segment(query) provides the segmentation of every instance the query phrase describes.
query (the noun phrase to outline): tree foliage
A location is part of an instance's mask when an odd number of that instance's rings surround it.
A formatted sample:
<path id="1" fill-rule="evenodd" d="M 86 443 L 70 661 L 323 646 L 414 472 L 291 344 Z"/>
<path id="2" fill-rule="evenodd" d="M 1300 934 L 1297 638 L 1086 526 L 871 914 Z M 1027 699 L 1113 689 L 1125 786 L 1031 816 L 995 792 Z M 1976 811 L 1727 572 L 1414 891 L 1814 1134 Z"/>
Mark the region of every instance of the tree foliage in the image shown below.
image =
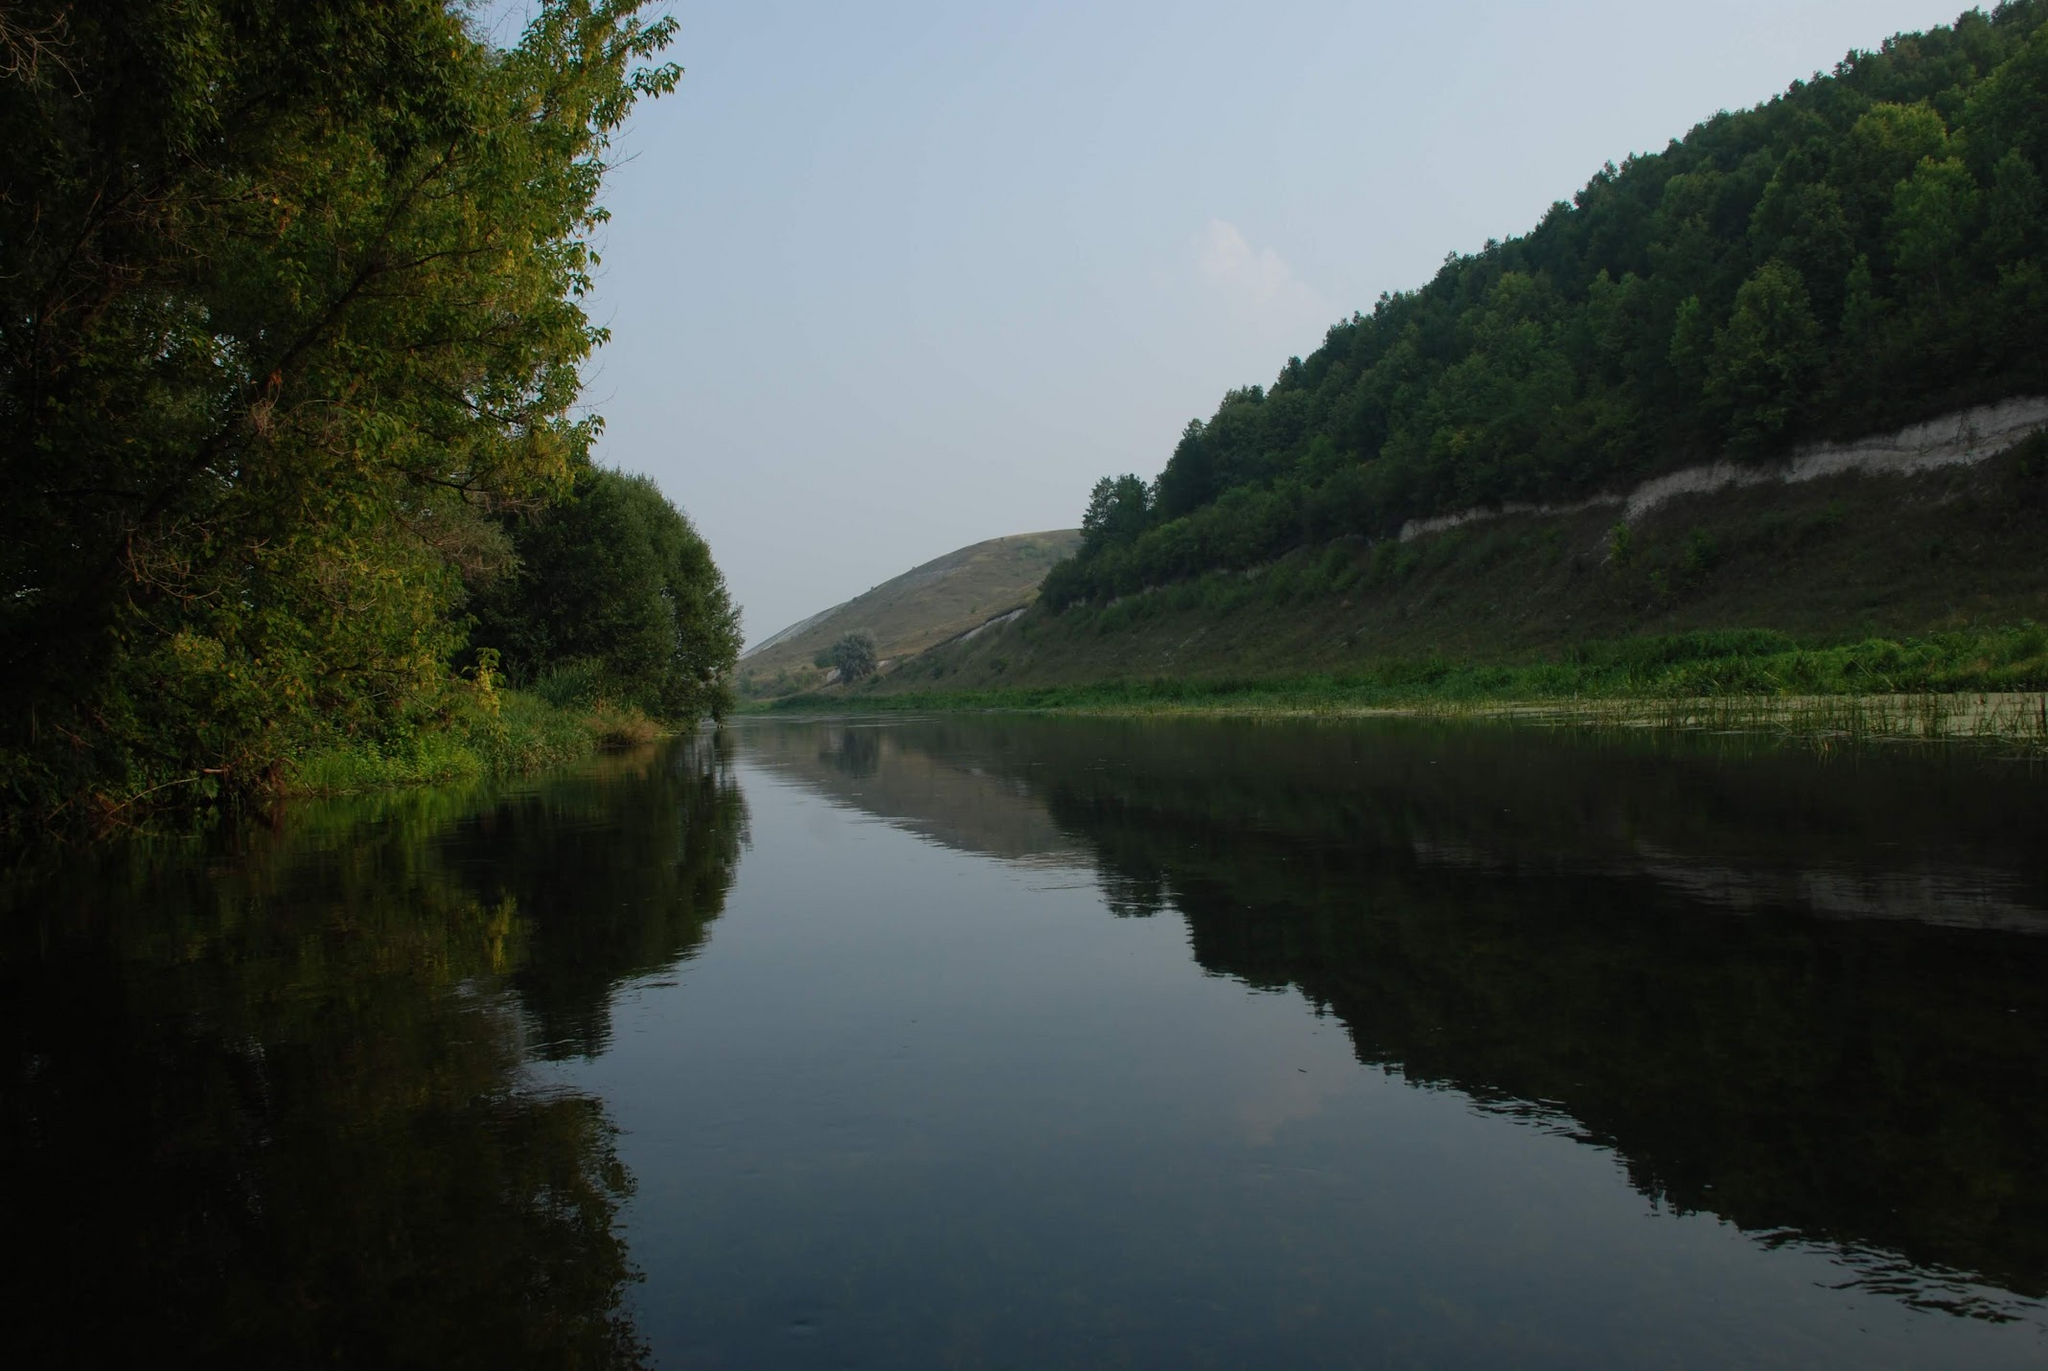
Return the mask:
<path id="1" fill-rule="evenodd" d="M 1117 478 L 1104 477 L 1095 486 L 1081 524 L 1084 546 L 1092 549 L 1113 546 L 1129 542 L 1144 531 L 1150 510 L 1151 494 L 1146 483 L 1136 475 L 1127 474 Z"/>
<path id="2" fill-rule="evenodd" d="M 585 668 L 594 691 L 612 703 L 632 705 L 663 718 L 692 721 L 706 714 L 722 717 L 731 704 L 730 673 L 740 646 L 739 618 L 703 538 L 649 478 L 592 467 L 578 477 L 571 499 L 516 524 L 512 536 L 521 567 L 478 597 L 475 644 L 497 648 L 511 679 L 519 684 L 552 670 Z"/>
<path id="3" fill-rule="evenodd" d="M 1795 269 L 1776 259 L 1759 269 L 1739 290 L 1728 323 L 1716 333 L 1705 389 L 1707 399 L 1727 411 L 1730 438 L 1742 447 L 1755 448 L 1782 433 L 1796 409 L 1808 378 L 1819 359 L 1818 332 L 1802 277 Z"/>
<path id="4" fill-rule="evenodd" d="M 1271 386 L 1230 390 L 1209 419 L 1190 422 L 1150 489 L 1132 477 L 1102 480 L 1090 496 L 1082 550 L 1047 577 L 1042 597 L 1054 609 L 1218 569 L 1246 568 L 1317 540 L 1391 534 L 1405 521 L 1482 503 L 1569 499 L 1658 468 L 1721 455 L 1758 456 L 1808 438 L 1856 436 L 1958 406 L 2048 387 L 2048 2 L 2014 0 L 1923 34 L 1899 36 L 1749 111 L 1717 115 L 1659 152 L 1608 165 L 1525 235 L 1449 258 L 1431 282 L 1336 324 L 1313 355 L 1289 360 Z"/>
<path id="5" fill-rule="evenodd" d="M 106 0 L 21 0 L 8 6 L 0 102 L 0 434 L 10 482 L 0 521 L 0 682 L 9 701 L 0 770 L 9 806 L 118 805 L 165 785 L 250 789 L 318 735 L 388 736 L 431 719 L 458 646 L 463 589 L 509 564 L 500 516 L 558 498 L 584 463 L 599 421 L 574 413 L 581 364 L 604 336 L 583 310 L 608 142 L 637 97 L 670 89 L 678 69 L 650 64 L 674 26 L 638 16 L 643 0 L 543 0 L 511 49 L 480 38 L 467 6 L 440 0 Z"/>
<path id="6" fill-rule="evenodd" d="M 877 645 L 873 634 L 866 630 L 854 630 L 841 637 L 831 648 L 831 662 L 840 674 L 842 681 L 849 683 L 864 679 L 877 669 Z"/>

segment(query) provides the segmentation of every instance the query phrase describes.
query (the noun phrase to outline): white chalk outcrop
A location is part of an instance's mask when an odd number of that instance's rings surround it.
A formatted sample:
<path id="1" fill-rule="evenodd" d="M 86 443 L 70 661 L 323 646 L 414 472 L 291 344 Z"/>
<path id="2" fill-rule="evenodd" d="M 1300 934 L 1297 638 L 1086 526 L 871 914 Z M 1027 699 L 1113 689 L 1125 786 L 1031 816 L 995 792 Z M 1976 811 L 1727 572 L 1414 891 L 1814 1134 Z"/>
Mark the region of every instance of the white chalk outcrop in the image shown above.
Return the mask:
<path id="1" fill-rule="evenodd" d="M 1625 492 L 1608 493 L 1565 504 L 1508 503 L 1406 522 L 1398 534 L 1401 541 L 1483 520 L 1517 514 L 1568 515 L 1603 506 L 1621 507 L 1623 521 L 1633 521 L 1672 498 L 1734 487 L 1798 483 L 1846 473 L 1905 476 L 1949 466 L 1969 466 L 2002 453 L 2048 426 L 2048 397 L 2021 397 L 1969 409 L 1897 431 L 1845 443 L 1820 443 L 1803 446 L 1781 461 L 1751 464 L 1723 460 L 1684 469 L 1651 479 Z"/>

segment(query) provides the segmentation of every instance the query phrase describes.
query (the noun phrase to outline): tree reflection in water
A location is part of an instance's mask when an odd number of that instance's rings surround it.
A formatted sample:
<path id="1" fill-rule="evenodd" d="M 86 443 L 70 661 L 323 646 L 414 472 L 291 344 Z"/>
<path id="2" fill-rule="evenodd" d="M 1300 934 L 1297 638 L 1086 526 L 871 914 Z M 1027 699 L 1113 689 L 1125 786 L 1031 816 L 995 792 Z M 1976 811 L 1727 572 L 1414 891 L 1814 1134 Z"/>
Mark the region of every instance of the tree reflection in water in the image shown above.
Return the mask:
<path id="1" fill-rule="evenodd" d="M 303 808 L 276 832 L 243 834 L 239 846 L 156 841 L 74 858 L 51 878 L 18 877 L 6 893 L 0 971 L 0 1049 L 6 1072 L 0 1142 L 11 1179 L 0 1215 L 10 1239 L 9 1351 L 24 1364 L 130 1364 L 203 1358 L 226 1365 L 629 1365 L 644 1355 L 622 1301 L 634 1273 L 616 1221 L 632 1186 L 600 1100 L 535 1084 L 524 1068 L 530 1056 L 594 1051 L 605 1040 L 609 998 L 619 981 L 689 956 L 721 909 L 745 836 L 745 809 L 715 740 L 701 739 L 521 790 L 452 789 Z"/>
<path id="2" fill-rule="evenodd" d="M 868 728 L 869 774 L 850 790 L 834 728 L 790 724 L 748 730 L 749 757 L 947 844 L 1010 857 L 1057 851 L 1095 866 L 1108 908 L 1120 917 L 1179 912 L 1200 966 L 1262 988 L 1292 987 L 1346 1024 L 1358 1060 L 1616 1152 L 1634 1187 L 1668 1211 L 1716 1213 L 1767 1242 L 1819 1242 L 1841 1253 L 1852 1280 L 1915 1304 L 1997 1319 L 2002 1305 L 1980 1282 L 2035 1300 L 2048 1290 L 2048 931 L 2048 852 L 2039 841 L 2041 773 L 1960 751 L 1814 755 L 1736 739 L 1575 738 L 1543 730 L 1405 725 L 1330 727 L 995 718 L 920 721 Z"/>

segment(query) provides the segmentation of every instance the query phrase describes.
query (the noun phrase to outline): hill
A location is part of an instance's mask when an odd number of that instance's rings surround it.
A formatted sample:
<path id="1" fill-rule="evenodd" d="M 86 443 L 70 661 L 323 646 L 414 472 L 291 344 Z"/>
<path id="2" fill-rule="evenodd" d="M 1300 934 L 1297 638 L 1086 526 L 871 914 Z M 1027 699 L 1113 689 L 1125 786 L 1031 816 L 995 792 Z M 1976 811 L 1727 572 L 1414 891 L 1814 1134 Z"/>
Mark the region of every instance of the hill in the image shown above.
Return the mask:
<path id="1" fill-rule="evenodd" d="M 1761 461 L 1814 441 L 1852 439 L 2012 397 L 2048 393 L 2048 0 L 2014 0 L 1923 33 L 1896 37 L 1751 110 L 1716 115 L 1660 151 L 1605 166 L 1526 234 L 1449 257 L 1432 281 L 1337 323 L 1310 357 L 1287 359 L 1272 384 L 1229 391 L 1209 419 L 1191 422 L 1155 480 L 1105 476 L 1088 502 L 1082 553 L 1046 581 L 1048 608 L 1095 604 L 1217 571 L 1244 571 L 1341 538 L 1388 539 L 1405 525 L 1484 505 L 1561 504 L 1714 460 Z"/>
<path id="2" fill-rule="evenodd" d="M 921 653 L 1032 604 L 1047 570 L 1079 548 L 1079 530 L 1057 530 L 1008 536 L 970 545 L 919 566 L 852 599 L 789 626 L 747 651 L 739 661 L 740 689 L 749 697 L 774 696 L 821 684 L 825 674 L 814 658 L 850 631 L 865 630 L 876 636 L 878 655 L 887 662 Z"/>
<path id="3" fill-rule="evenodd" d="M 1282 693 L 1313 706 L 1441 699 L 2038 691 L 2048 686 L 2048 359 L 2048 0 L 2013 0 L 1845 60 L 1756 109 L 1715 115 L 1663 150 L 1606 166 L 1527 234 L 1449 258 L 1431 282 L 1336 324 L 1312 356 L 1288 359 L 1272 385 L 1229 391 L 1210 420 L 1191 422 L 1157 477 L 1105 476 L 1089 496 L 1077 555 L 1050 570 L 1033 609 L 972 638 L 944 643 L 843 694 L 876 703 L 1152 703 Z"/>
<path id="4" fill-rule="evenodd" d="M 1756 109 L 1718 114 L 1663 150 L 1606 166 L 1527 234 L 1449 258 L 1431 282 L 1336 324 L 1312 356 L 1288 359 L 1271 386 L 1229 391 L 1211 418 L 1190 423 L 1157 477 L 1103 477 L 1088 501 L 1079 553 L 1050 572 L 1037 606 L 1014 622 L 905 662 L 854 693 L 987 704 L 1202 700 L 1227 692 L 1358 703 L 1407 698 L 2031 691 L 2048 687 L 2048 434 L 2048 0 L 2015 0 L 1845 60 Z"/>
<path id="5" fill-rule="evenodd" d="M 1363 700 L 1442 694 L 1520 698 L 1649 690 L 1691 695 L 1796 690 L 2048 689 L 2048 578 L 2041 559 L 2048 528 L 2048 399 L 2001 407 L 2012 426 L 1994 439 L 1968 441 L 1968 427 L 1998 412 L 1980 409 L 1950 416 L 1951 440 L 1900 457 L 1896 436 L 1850 448 L 1814 445 L 1769 466 L 1695 467 L 1600 498 L 1557 507 L 1482 511 L 1416 525 L 1380 540 L 1350 539 L 1295 551 L 1250 572 L 1217 571 L 1127 596 L 1052 612 L 1043 602 L 1018 620 L 912 659 L 857 692 L 876 703 L 910 694 L 960 696 L 960 703 L 1061 702 L 1077 688 L 1126 687 L 1147 698 L 1199 700 L 1218 690 L 1287 682 Z M 1829 470 L 1853 452 L 1866 464 Z"/>

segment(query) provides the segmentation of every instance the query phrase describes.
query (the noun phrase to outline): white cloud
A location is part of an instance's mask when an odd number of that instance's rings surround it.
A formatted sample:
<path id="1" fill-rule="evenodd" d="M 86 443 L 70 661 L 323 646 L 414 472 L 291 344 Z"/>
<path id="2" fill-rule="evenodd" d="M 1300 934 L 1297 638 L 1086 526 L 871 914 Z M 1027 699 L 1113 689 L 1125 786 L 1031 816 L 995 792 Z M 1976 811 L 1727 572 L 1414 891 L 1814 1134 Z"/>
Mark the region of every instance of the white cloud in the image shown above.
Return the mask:
<path id="1" fill-rule="evenodd" d="M 1288 262 L 1273 247 L 1254 248 L 1236 225 L 1221 219 L 1211 219 L 1196 241 L 1195 264 L 1200 280 L 1244 313 L 1266 323 L 1285 324 L 1307 319 L 1321 320 L 1330 313 L 1321 298 L 1297 278 Z"/>

